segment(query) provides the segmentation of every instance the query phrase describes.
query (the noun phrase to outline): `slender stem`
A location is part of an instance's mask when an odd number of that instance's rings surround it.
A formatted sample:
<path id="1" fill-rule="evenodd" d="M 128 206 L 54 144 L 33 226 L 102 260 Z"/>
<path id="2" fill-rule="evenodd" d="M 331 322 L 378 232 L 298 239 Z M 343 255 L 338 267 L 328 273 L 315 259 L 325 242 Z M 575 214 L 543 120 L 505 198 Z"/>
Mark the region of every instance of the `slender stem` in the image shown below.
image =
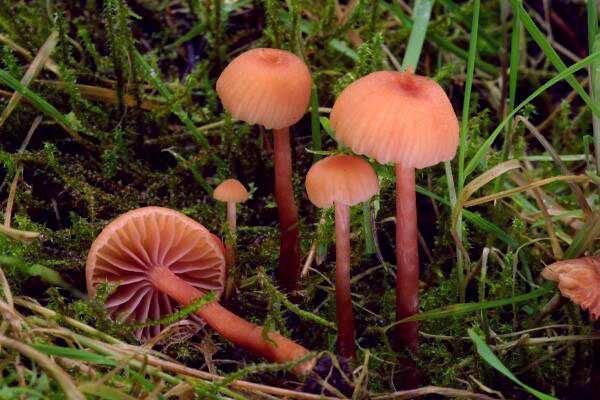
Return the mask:
<path id="1" fill-rule="evenodd" d="M 336 242 L 336 274 L 335 283 L 336 305 L 336 313 L 338 329 L 338 348 L 340 355 L 350 358 L 355 358 L 355 328 L 354 318 L 352 310 L 350 270 L 350 236 L 349 227 L 350 223 L 349 212 L 349 206 L 335 202 L 335 220 Z"/>
<path id="2" fill-rule="evenodd" d="M 227 202 L 227 217 L 228 231 L 226 237 L 226 242 L 225 246 L 226 250 L 226 274 L 225 295 L 225 299 L 229 299 L 233 290 L 234 285 L 233 268 L 235 267 L 236 259 L 237 238 L 236 203 L 234 202 Z"/>
<path id="3" fill-rule="evenodd" d="M 303 358 L 309 353 L 307 349 L 276 332 L 269 332 L 265 336 L 263 327 L 247 321 L 232 313 L 215 301 L 207 304 L 195 312 L 204 320 L 204 321 L 222 336 L 236 345 L 253 353 L 263 357 L 270 361 L 281 363 L 289 362 Z M 148 275 L 149 279 L 158 290 L 166 294 L 184 306 L 189 305 L 205 294 L 184 280 L 180 278 L 167 268 L 161 267 L 155 267 Z M 300 375 L 310 372 L 315 364 L 315 360 L 311 359 L 295 367 L 294 372 Z"/>
<path id="4" fill-rule="evenodd" d="M 397 268 L 396 295 L 396 319 L 400 320 L 418 313 L 419 268 L 418 245 L 417 218 L 415 183 L 415 168 L 406 168 L 397 163 L 396 168 L 396 246 Z M 418 324 L 413 322 L 396 325 L 396 337 L 399 342 L 414 350 L 418 343 Z"/>
<path id="5" fill-rule="evenodd" d="M 278 272 L 278 279 L 283 288 L 289 291 L 296 290 L 301 270 L 300 264 L 299 247 L 298 209 L 295 202 L 292 181 L 292 166 L 289 128 L 273 130 L 274 142 L 275 193 L 275 197 L 277 204 L 280 222 L 280 252 Z"/>

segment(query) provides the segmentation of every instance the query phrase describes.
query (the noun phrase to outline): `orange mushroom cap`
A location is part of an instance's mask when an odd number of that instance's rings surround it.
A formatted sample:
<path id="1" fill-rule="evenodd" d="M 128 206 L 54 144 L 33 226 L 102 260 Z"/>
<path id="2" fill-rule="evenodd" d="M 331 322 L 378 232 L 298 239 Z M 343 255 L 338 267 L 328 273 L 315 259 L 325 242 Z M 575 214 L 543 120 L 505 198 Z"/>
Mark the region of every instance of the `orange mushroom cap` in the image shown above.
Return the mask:
<path id="1" fill-rule="evenodd" d="M 248 192 L 241 182 L 235 179 L 227 179 L 220 184 L 216 187 L 213 193 L 213 197 L 217 200 L 224 202 L 232 202 L 236 203 L 245 202 L 249 196 Z"/>
<path id="2" fill-rule="evenodd" d="M 542 276 L 546 279 L 557 282 L 562 295 L 570 299 L 584 309 L 588 309 L 593 319 L 600 318 L 600 257 L 584 257 L 582 258 L 560 261 L 547 266 L 542 272 Z"/>
<path id="3" fill-rule="evenodd" d="M 158 291 L 150 281 L 148 275 L 154 267 L 164 267 L 169 269 L 179 277 L 203 292 L 214 291 L 219 297 L 224 287 L 225 260 L 220 240 L 199 223 L 176 211 L 160 207 L 145 207 L 125 213 L 108 224 L 93 243 L 88 255 L 86 265 L 86 279 L 89 296 L 94 298 L 97 285 L 106 282 L 118 284 L 117 289 L 107 298 L 106 305 L 111 315 L 123 320 L 143 322 L 149 319 L 160 319 L 163 315 L 172 314 L 177 307 L 177 303 L 165 294 Z M 148 338 L 160 332 L 161 326 L 152 326 L 139 329 L 135 332 L 138 338 Z"/>
<path id="4" fill-rule="evenodd" d="M 309 199 L 316 207 L 325 208 L 330 207 L 337 202 L 345 205 L 352 206 L 369 199 L 379 191 L 379 184 L 377 175 L 369 163 L 360 157 L 348 155 L 335 155 L 323 159 L 314 164 L 307 173 L 305 185 Z"/>
<path id="5" fill-rule="evenodd" d="M 245 52 L 234 59 L 223 71 L 217 81 L 216 90 L 224 106 L 234 118 L 253 124 L 259 124 L 264 126 L 268 129 L 280 129 L 288 127 L 298 122 L 307 110 L 309 104 L 312 81 L 309 69 L 302 60 L 292 53 L 283 50 L 266 48 L 257 48 Z"/>
<path id="6" fill-rule="evenodd" d="M 458 121 L 448 97 L 440 86 L 434 80 L 413 74 L 410 70 L 406 72 L 381 71 L 372 73 L 352 83 L 341 93 L 334 105 L 330 117 L 337 139 L 358 154 L 363 154 L 376 159 L 380 163 L 398 163 L 406 167 L 424 168 L 453 158 L 457 149 L 459 137 Z"/>

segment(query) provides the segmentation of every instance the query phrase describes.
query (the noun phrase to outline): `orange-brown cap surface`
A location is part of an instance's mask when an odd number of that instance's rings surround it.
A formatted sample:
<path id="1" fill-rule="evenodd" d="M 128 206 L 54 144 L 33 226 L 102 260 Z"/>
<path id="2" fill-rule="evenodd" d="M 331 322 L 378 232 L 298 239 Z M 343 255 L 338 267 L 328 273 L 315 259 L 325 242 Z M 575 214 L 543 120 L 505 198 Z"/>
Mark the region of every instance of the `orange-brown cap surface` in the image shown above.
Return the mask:
<path id="1" fill-rule="evenodd" d="M 238 180 L 234 179 L 227 179 L 220 184 L 216 187 L 213 193 L 213 197 L 217 200 L 224 202 L 231 202 L 238 203 L 246 201 L 248 199 L 249 195 L 245 187 Z"/>
<path id="2" fill-rule="evenodd" d="M 377 175 L 368 162 L 357 156 L 343 155 L 335 155 L 323 159 L 314 164 L 307 173 L 305 185 L 309 199 L 315 205 L 322 208 L 331 207 L 335 202 L 350 206 L 366 201 L 378 192 L 379 186 Z"/>
<path id="3" fill-rule="evenodd" d="M 266 48 L 256 48 L 243 53 L 236 58 L 223 70 L 216 84 L 216 90 L 224 106 L 234 118 L 253 124 L 259 124 L 264 126 L 268 129 L 279 129 L 288 127 L 298 122 L 308 108 L 312 83 L 311 75 L 308 68 L 301 59 L 292 53 L 283 50 Z"/>
<path id="4" fill-rule="evenodd" d="M 331 123 L 337 139 L 358 154 L 363 154 L 376 159 L 380 163 L 398 163 L 406 167 L 423 168 L 454 158 L 458 143 L 458 121 L 448 97 L 440 86 L 434 80 L 407 72 L 380 71 L 372 73 L 354 82 L 343 91 L 335 103 L 331 113 Z"/>
<path id="5" fill-rule="evenodd" d="M 149 319 L 158 319 L 165 315 L 174 313 L 177 303 L 156 289 L 149 280 L 148 274 L 154 267 L 165 267 L 203 292 L 213 291 L 220 295 L 224 285 L 225 259 L 219 242 L 203 225 L 176 211 L 159 207 L 145 207 L 128 212 L 120 216 L 107 225 L 93 243 L 88 255 L 86 265 L 86 277 L 89 296 L 94 298 L 97 285 L 106 282 L 119 285 L 108 298 L 106 304 L 111 315 L 122 320 L 143 322 Z M 161 326 L 139 328 L 136 332 L 137 338 L 148 338 L 159 333 Z"/>
<path id="6" fill-rule="evenodd" d="M 570 299 L 584 309 L 588 309 L 592 317 L 596 319 L 600 317 L 600 257 L 585 257 L 576 259 L 560 261 L 547 266 L 542 272 L 543 278 L 557 282 L 562 295 Z"/>

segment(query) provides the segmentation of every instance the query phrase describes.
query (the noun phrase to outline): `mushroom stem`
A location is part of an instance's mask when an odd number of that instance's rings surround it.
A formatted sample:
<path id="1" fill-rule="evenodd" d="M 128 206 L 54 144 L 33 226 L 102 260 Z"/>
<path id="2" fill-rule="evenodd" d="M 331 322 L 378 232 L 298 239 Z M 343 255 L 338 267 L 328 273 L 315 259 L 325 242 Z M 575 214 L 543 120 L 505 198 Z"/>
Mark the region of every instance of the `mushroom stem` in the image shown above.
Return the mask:
<path id="1" fill-rule="evenodd" d="M 278 279 L 283 288 L 289 291 L 296 290 L 301 270 L 300 266 L 299 245 L 298 209 L 294 199 L 294 195 L 292 183 L 292 164 L 289 132 L 289 128 L 273 129 L 274 143 L 275 192 L 275 197 L 277 204 L 280 222 L 280 250 L 278 270 Z"/>
<path id="2" fill-rule="evenodd" d="M 396 319 L 400 320 L 418 313 L 418 296 L 419 272 L 417 217 L 415 183 L 415 168 L 406 168 L 396 163 L 396 255 L 397 259 L 396 292 Z M 414 351 L 418 344 L 418 324 L 414 322 L 396 325 L 396 340 Z"/>
<path id="3" fill-rule="evenodd" d="M 230 298 L 234 284 L 234 280 L 232 272 L 236 262 L 237 232 L 236 233 L 237 226 L 236 209 L 237 203 L 229 201 L 231 202 L 227 202 L 227 215 L 228 233 L 226 237 L 225 253 L 226 261 L 226 279 L 224 296 L 226 300 Z"/>
<path id="4" fill-rule="evenodd" d="M 350 257 L 349 206 L 335 202 L 335 209 L 336 251 L 336 274 L 335 283 L 336 305 L 336 313 L 338 329 L 338 350 L 341 356 L 351 358 L 355 358 L 355 330 L 351 296 L 350 265 Z"/>
<path id="5" fill-rule="evenodd" d="M 263 327 L 252 323 L 241 318 L 220 305 L 216 300 L 201 307 L 196 313 L 210 326 L 222 336 L 234 344 L 266 359 L 273 362 L 282 363 L 291 362 L 305 357 L 309 352 L 306 348 L 288 339 L 276 332 L 268 332 L 268 338 L 263 336 Z M 150 271 L 148 275 L 152 284 L 160 291 L 166 294 L 184 306 L 189 305 L 206 294 L 179 277 L 169 269 L 164 267 L 156 267 Z M 296 366 L 292 371 L 299 376 L 309 373 L 315 365 L 315 360 L 311 359 Z"/>

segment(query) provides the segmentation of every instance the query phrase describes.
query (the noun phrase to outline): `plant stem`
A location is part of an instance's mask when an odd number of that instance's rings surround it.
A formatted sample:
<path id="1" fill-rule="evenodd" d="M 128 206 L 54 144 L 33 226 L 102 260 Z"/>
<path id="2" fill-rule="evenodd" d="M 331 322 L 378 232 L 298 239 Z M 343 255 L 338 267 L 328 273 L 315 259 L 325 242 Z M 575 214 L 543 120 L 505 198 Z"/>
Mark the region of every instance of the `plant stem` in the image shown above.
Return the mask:
<path id="1" fill-rule="evenodd" d="M 280 248 L 278 272 L 278 279 L 280 283 L 285 290 L 292 291 L 296 289 L 301 270 L 300 264 L 299 249 L 298 209 L 295 202 L 292 181 L 292 165 L 289 128 L 273 130 L 274 142 L 275 193 L 275 197 L 277 204 L 280 222 Z"/>
<path id="2" fill-rule="evenodd" d="M 274 362 L 283 363 L 301 359 L 309 353 L 306 348 L 288 339 L 276 332 L 269 332 L 263 336 L 264 328 L 243 319 L 224 308 L 218 302 L 214 301 L 203 306 L 196 312 L 205 322 L 221 335 L 236 345 L 251 352 Z M 161 267 L 155 267 L 148 275 L 150 280 L 157 289 L 166 294 L 184 306 L 189 305 L 205 294 L 179 277 L 167 268 Z M 295 373 L 301 375 L 310 372 L 315 364 L 313 359 L 299 365 L 294 369 Z"/>
<path id="3" fill-rule="evenodd" d="M 352 358 L 356 358 L 355 347 L 355 327 L 354 318 L 352 310 L 351 289 L 350 274 L 350 226 L 349 208 L 346 204 L 335 203 L 335 220 L 336 242 L 336 274 L 335 283 L 336 313 L 338 329 L 338 348 L 339 354 L 345 357 Z"/>
<path id="4" fill-rule="evenodd" d="M 397 263 L 396 286 L 396 319 L 400 320 L 418 313 L 419 268 L 417 218 L 415 183 L 415 168 L 407 168 L 396 163 L 396 253 Z M 396 325 L 396 340 L 414 350 L 418 343 L 418 324 L 414 322 Z"/>
<path id="5" fill-rule="evenodd" d="M 227 202 L 227 216 L 228 232 L 226 236 L 226 241 L 225 245 L 226 253 L 226 274 L 225 295 L 225 299 L 230 299 L 234 284 L 233 269 L 235 267 L 236 259 L 237 238 L 236 225 L 237 227 L 236 208 L 237 204 L 234 202 Z"/>

